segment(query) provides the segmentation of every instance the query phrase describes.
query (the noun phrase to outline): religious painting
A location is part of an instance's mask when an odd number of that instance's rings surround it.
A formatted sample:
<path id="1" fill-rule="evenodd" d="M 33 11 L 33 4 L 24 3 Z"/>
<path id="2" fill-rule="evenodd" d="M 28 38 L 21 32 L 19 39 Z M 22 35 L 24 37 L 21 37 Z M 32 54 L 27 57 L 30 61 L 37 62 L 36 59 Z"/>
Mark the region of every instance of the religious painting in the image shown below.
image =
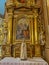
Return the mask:
<path id="1" fill-rule="evenodd" d="M 13 34 L 14 40 L 18 41 L 22 40 L 20 41 L 24 40 L 27 40 L 28 42 L 31 38 L 30 39 L 31 35 L 30 37 L 31 33 L 30 24 L 30 22 L 29 18 L 28 18 L 24 16 L 25 17 L 21 16 L 23 17 L 17 17 L 19 18 L 15 19 L 15 22 L 13 27 L 14 35 Z M 14 27 L 15 27 L 15 28 L 14 29 Z"/>
<path id="2" fill-rule="evenodd" d="M 29 39 L 30 38 L 29 29 L 29 23 L 25 18 L 21 18 L 18 22 L 16 28 L 16 39 Z"/>

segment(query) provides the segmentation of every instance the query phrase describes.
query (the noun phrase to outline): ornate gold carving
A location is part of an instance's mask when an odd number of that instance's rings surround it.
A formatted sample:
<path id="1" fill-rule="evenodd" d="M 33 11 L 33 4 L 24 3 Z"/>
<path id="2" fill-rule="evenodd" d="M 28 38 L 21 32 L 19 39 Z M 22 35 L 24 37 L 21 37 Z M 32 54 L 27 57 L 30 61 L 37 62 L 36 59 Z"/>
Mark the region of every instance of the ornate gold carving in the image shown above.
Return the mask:
<path id="1" fill-rule="evenodd" d="M 40 44 L 35 44 L 35 57 L 41 57 L 41 48 Z M 38 43 L 38 42 L 37 41 L 37 43 Z"/>
<path id="2" fill-rule="evenodd" d="M 14 45 L 13 46 L 12 52 L 13 50 L 12 54 L 13 52 L 13 57 L 20 57 L 21 47 L 21 43 L 18 43 Z"/>
<path id="3" fill-rule="evenodd" d="M 13 0 L 7 0 L 6 5 L 7 9 L 8 8 L 14 5 L 13 2 L 14 4 Z"/>
<path id="4" fill-rule="evenodd" d="M 2 21 L 4 21 L 1 17 L 0 22 L 0 45 L 3 44 L 4 38 L 4 22 Z"/>
<path id="5" fill-rule="evenodd" d="M 35 0 L 22 0 L 18 1 L 20 0 L 15 0 L 14 3 L 16 6 L 17 7 L 25 6 L 28 7 L 36 5 L 35 4 Z"/>
<path id="6" fill-rule="evenodd" d="M 35 4 L 35 0 L 27 0 L 27 6 L 34 6 Z"/>
<path id="7" fill-rule="evenodd" d="M 3 57 L 10 57 L 11 55 L 11 45 L 9 45 L 5 44 L 7 45 L 2 45 L 2 53 Z"/>

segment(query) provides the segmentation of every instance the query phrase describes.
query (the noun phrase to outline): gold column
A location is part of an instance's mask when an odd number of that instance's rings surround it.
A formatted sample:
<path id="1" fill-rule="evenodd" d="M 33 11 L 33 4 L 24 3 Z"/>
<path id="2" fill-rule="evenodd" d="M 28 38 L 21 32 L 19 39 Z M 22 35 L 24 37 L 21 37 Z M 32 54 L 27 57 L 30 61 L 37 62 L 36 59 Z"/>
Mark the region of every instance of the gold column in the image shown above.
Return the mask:
<path id="1" fill-rule="evenodd" d="M 35 14 L 34 12 L 34 25 L 35 37 L 35 44 L 39 44 L 36 42 L 38 41 L 38 37 L 37 26 L 37 17 L 38 15 L 37 10 L 34 10 Z"/>
<path id="2" fill-rule="evenodd" d="M 7 44 L 11 44 L 12 36 L 12 13 L 8 13 L 8 31 L 7 40 Z"/>
<path id="3" fill-rule="evenodd" d="M 34 30 L 33 21 L 33 17 L 31 17 L 31 32 L 32 40 L 31 38 L 32 44 L 33 46 L 34 44 L 34 32 L 33 28 Z"/>
<path id="4" fill-rule="evenodd" d="M 38 14 L 36 9 L 34 15 L 34 27 L 35 31 L 34 29 L 35 33 L 35 56 L 41 56 L 40 44 L 38 42 L 38 33 L 37 22 L 37 18 Z"/>

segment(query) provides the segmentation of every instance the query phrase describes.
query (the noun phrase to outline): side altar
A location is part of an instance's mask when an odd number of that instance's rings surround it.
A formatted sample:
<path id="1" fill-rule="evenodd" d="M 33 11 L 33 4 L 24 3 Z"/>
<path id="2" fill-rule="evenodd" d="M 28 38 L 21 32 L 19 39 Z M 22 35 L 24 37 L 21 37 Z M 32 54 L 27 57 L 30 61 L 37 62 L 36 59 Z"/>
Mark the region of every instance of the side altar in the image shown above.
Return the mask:
<path id="1" fill-rule="evenodd" d="M 21 43 L 23 42 L 23 38 L 24 39 L 27 46 L 27 56 L 30 57 L 34 57 L 32 56 L 38 57 L 42 57 L 43 53 L 40 53 L 44 51 L 42 49 L 41 51 L 41 46 L 42 48 L 45 44 L 45 28 L 44 30 L 45 27 L 44 22 L 43 9 L 42 5 L 43 7 L 42 0 L 7 0 L 5 4 L 5 18 L 3 27 L 4 29 L 3 41 L 0 47 L 1 47 L 2 51 L 1 49 L 2 53 L 1 52 L 2 57 L 6 57 L 10 56 L 15 57 L 20 57 L 21 47 Z"/>

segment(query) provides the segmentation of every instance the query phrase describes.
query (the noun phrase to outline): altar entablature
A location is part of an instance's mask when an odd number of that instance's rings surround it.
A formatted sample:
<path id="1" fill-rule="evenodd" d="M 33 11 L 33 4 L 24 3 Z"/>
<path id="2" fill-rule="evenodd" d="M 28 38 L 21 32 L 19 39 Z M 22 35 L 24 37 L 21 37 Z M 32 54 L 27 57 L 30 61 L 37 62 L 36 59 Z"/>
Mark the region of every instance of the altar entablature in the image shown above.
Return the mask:
<path id="1" fill-rule="evenodd" d="M 28 7 L 36 6 L 37 7 L 41 7 L 41 0 L 14 0 L 14 4 L 16 8 L 19 7 L 25 6 Z"/>
<path id="2" fill-rule="evenodd" d="M 14 0 L 14 3 L 16 7 L 27 6 L 31 6 L 35 4 L 35 0 Z"/>
<path id="3" fill-rule="evenodd" d="M 23 7 L 30 7 L 28 8 L 33 7 L 40 8 L 41 6 L 42 1 L 40 0 L 7 0 L 6 4 L 6 8 L 14 8 L 12 7 L 17 8 L 25 6 Z"/>

